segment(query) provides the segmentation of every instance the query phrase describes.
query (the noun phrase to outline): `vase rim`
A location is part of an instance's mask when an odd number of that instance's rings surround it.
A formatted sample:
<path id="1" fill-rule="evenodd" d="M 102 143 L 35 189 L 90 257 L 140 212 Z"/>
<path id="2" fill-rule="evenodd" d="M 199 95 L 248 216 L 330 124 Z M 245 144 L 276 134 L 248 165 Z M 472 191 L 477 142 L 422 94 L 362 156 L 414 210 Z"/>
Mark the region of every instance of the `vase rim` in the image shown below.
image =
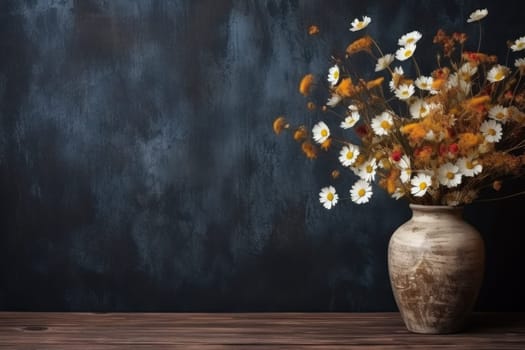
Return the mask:
<path id="1" fill-rule="evenodd" d="M 410 203 L 409 206 L 412 209 L 421 210 L 425 211 L 426 210 L 439 210 L 456 211 L 461 210 L 464 208 L 462 206 L 458 206 L 438 205 L 428 205 L 416 204 Z"/>

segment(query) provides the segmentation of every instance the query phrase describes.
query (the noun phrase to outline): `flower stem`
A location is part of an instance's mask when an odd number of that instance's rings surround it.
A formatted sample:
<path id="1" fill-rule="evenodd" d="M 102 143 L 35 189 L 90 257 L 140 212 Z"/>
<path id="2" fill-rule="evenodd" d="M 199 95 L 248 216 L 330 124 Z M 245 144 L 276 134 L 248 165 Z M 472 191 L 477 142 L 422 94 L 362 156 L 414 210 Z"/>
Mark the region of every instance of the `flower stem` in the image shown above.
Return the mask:
<path id="1" fill-rule="evenodd" d="M 482 28 L 481 21 L 478 21 L 479 27 L 479 33 L 478 46 L 477 51 L 479 54 L 481 45 L 482 32 Z"/>

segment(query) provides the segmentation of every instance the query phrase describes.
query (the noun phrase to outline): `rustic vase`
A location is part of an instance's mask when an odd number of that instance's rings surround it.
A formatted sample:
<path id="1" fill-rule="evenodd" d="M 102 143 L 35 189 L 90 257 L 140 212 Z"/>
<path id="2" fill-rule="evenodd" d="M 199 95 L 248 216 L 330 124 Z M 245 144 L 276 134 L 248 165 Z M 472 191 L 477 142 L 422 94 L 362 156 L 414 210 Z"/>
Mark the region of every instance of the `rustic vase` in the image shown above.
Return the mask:
<path id="1" fill-rule="evenodd" d="M 462 219 L 462 208 L 442 206 L 411 205 L 413 217 L 397 229 L 391 237 L 388 252 L 388 265 L 391 284 L 394 296 L 404 322 L 408 330 L 417 333 L 429 333 L 434 334 L 458 332 L 464 327 L 476 300 L 482 281 L 484 270 L 484 242 L 478 231 Z"/>

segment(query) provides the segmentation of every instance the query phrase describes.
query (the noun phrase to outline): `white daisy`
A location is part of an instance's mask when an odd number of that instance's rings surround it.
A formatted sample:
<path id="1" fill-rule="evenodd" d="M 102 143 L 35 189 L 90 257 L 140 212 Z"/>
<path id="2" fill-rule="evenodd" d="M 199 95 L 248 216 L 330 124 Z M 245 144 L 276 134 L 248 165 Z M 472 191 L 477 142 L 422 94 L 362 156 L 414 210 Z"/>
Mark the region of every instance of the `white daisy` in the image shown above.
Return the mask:
<path id="1" fill-rule="evenodd" d="M 376 72 L 381 71 L 387 68 L 394 60 L 394 56 L 391 54 L 386 54 L 385 56 L 378 58 L 377 65 L 376 63 L 375 70 Z"/>
<path id="2" fill-rule="evenodd" d="M 402 67 L 400 66 L 396 67 L 394 69 L 394 74 L 400 75 L 404 75 L 404 71 Z"/>
<path id="3" fill-rule="evenodd" d="M 503 80 L 506 76 L 508 72 L 508 68 L 504 66 L 500 65 L 495 65 L 495 66 L 491 68 L 487 74 L 487 80 L 488 80 L 493 83 L 496 82 Z"/>
<path id="4" fill-rule="evenodd" d="M 439 183 L 450 188 L 456 187 L 461 183 L 461 179 L 462 175 L 459 171 L 459 167 L 451 163 L 444 163 L 438 170 L 438 177 Z"/>
<path id="5" fill-rule="evenodd" d="M 401 100 L 406 100 L 412 96 L 414 94 L 415 90 L 414 85 L 412 84 L 406 85 L 408 84 L 401 84 L 395 91 L 395 96 Z"/>
<path id="6" fill-rule="evenodd" d="M 485 9 L 478 9 L 472 13 L 470 15 L 467 21 L 469 23 L 481 20 L 482 19 L 488 15 L 488 11 L 485 7 Z"/>
<path id="7" fill-rule="evenodd" d="M 375 178 L 377 167 L 377 163 L 375 158 L 373 158 L 362 164 L 359 168 L 359 177 L 364 180 L 370 182 L 375 180 Z"/>
<path id="8" fill-rule="evenodd" d="M 398 167 L 399 167 L 401 171 L 400 176 L 400 180 L 404 183 L 405 183 L 409 182 L 412 174 L 411 163 L 410 165 L 410 160 L 407 155 L 403 155 L 398 163 Z"/>
<path id="9" fill-rule="evenodd" d="M 423 118 L 427 116 L 430 112 L 430 107 L 429 109 L 428 103 L 423 100 L 418 98 L 410 105 L 409 111 L 412 117 L 416 119 Z"/>
<path id="10" fill-rule="evenodd" d="M 340 70 L 338 66 L 339 65 L 335 65 L 329 69 L 328 80 L 330 82 L 331 86 L 335 86 L 339 81 L 340 77 Z"/>
<path id="11" fill-rule="evenodd" d="M 330 209 L 337 204 L 339 198 L 334 187 L 333 186 L 329 186 L 321 189 L 321 191 L 319 194 L 319 200 L 323 205 L 326 209 Z"/>
<path id="12" fill-rule="evenodd" d="M 500 105 L 494 105 L 488 112 L 488 114 L 490 118 L 498 121 L 503 123 L 504 124 L 507 122 L 509 114 L 508 112 L 508 108 L 504 107 Z"/>
<path id="13" fill-rule="evenodd" d="M 524 69 L 525 67 L 525 58 L 520 58 L 515 60 L 514 66 L 520 69 Z"/>
<path id="14" fill-rule="evenodd" d="M 340 153 L 339 160 L 343 166 L 347 167 L 353 165 L 355 162 L 357 158 L 360 153 L 359 149 L 357 146 L 350 144 L 351 145 L 346 145 L 341 149 Z"/>
<path id="15" fill-rule="evenodd" d="M 456 165 L 458 166 L 460 173 L 464 176 L 468 177 L 472 177 L 482 172 L 482 166 L 477 160 L 473 160 L 473 158 L 471 157 L 464 157 L 457 160 Z"/>
<path id="16" fill-rule="evenodd" d="M 322 121 L 321 121 L 315 125 L 314 126 L 312 130 L 314 140 L 318 143 L 321 144 L 326 141 L 329 137 L 330 135 L 330 131 L 327 125 Z"/>
<path id="17" fill-rule="evenodd" d="M 412 31 L 402 36 L 398 41 L 398 45 L 402 46 L 406 46 L 410 44 L 414 44 L 421 39 L 422 35 L 420 32 L 416 31 Z"/>
<path id="18" fill-rule="evenodd" d="M 330 107 L 334 107 L 342 101 L 342 97 L 337 94 L 332 94 L 331 96 L 326 103 L 326 105 Z"/>
<path id="19" fill-rule="evenodd" d="M 480 130 L 485 138 L 485 141 L 490 143 L 494 143 L 499 142 L 502 136 L 502 127 L 499 123 L 494 120 L 486 120 L 481 124 L 480 129 Z"/>
<path id="20" fill-rule="evenodd" d="M 370 22 L 371 24 L 371 18 L 367 16 L 363 16 L 361 21 L 357 18 L 355 18 L 351 24 L 352 27 L 349 30 L 353 32 L 358 31 L 364 29 Z"/>
<path id="21" fill-rule="evenodd" d="M 411 182 L 410 182 L 412 186 L 411 189 L 411 194 L 417 197 L 421 197 L 424 196 L 428 189 L 430 188 L 432 179 L 429 175 L 421 173 L 418 174 L 412 178 Z"/>
<path id="22" fill-rule="evenodd" d="M 396 59 L 401 60 L 399 61 L 404 61 L 411 57 L 414 53 L 416 49 L 416 45 L 412 43 L 400 48 L 396 51 Z"/>
<path id="23" fill-rule="evenodd" d="M 525 49 L 525 36 L 524 36 L 517 39 L 516 39 L 514 43 L 511 47 L 512 50 L 516 52 L 516 51 L 520 51 L 524 49 Z"/>
<path id="24" fill-rule="evenodd" d="M 346 129 L 352 128 L 357 122 L 360 118 L 360 116 L 359 112 L 355 111 L 352 111 L 350 115 L 346 116 L 346 118 L 340 123 L 341 128 Z"/>
<path id="25" fill-rule="evenodd" d="M 371 197 L 372 195 L 372 189 L 371 185 L 367 182 L 363 180 L 358 180 L 352 187 L 350 191 L 351 198 L 354 203 L 360 204 L 367 203 Z"/>
<path id="26" fill-rule="evenodd" d="M 404 190 L 400 188 L 396 188 L 394 192 L 391 196 L 393 198 L 397 200 L 398 200 L 406 195 L 405 194 Z"/>
<path id="27" fill-rule="evenodd" d="M 372 119 L 371 125 L 373 130 L 375 134 L 379 136 L 388 135 L 393 126 L 393 119 L 391 114 L 385 111 L 379 115 L 378 115 Z"/>
<path id="28" fill-rule="evenodd" d="M 390 92 L 391 90 L 392 92 L 395 91 L 396 87 L 394 79 L 393 81 L 392 79 L 389 83 Z"/>
<path id="29" fill-rule="evenodd" d="M 478 67 L 474 65 L 469 62 L 468 62 L 464 64 L 463 64 L 458 71 L 458 76 L 462 79 L 466 81 L 470 81 L 471 77 L 475 74 L 477 73 Z"/>
<path id="30" fill-rule="evenodd" d="M 414 82 L 417 87 L 422 90 L 428 90 L 426 91 L 432 90 L 433 80 L 434 79 L 430 76 L 428 77 L 424 76 L 420 76 Z"/>

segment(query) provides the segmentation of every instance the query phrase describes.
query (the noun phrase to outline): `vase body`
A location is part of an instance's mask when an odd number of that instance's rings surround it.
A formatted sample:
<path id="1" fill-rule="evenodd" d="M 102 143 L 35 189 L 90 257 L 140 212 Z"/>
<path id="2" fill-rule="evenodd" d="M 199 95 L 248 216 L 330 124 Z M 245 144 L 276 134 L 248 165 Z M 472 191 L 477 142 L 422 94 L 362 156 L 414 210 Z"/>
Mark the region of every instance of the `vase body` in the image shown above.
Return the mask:
<path id="1" fill-rule="evenodd" d="M 407 329 L 416 333 L 430 333 L 435 334 L 459 332 L 465 324 L 475 303 L 482 282 L 484 271 L 484 242 L 478 231 L 462 219 L 462 208 L 440 206 L 410 205 L 413 214 L 412 218 L 396 230 L 390 240 L 388 252 L 388 265 L 391 285 L 395 299 Z"/>

